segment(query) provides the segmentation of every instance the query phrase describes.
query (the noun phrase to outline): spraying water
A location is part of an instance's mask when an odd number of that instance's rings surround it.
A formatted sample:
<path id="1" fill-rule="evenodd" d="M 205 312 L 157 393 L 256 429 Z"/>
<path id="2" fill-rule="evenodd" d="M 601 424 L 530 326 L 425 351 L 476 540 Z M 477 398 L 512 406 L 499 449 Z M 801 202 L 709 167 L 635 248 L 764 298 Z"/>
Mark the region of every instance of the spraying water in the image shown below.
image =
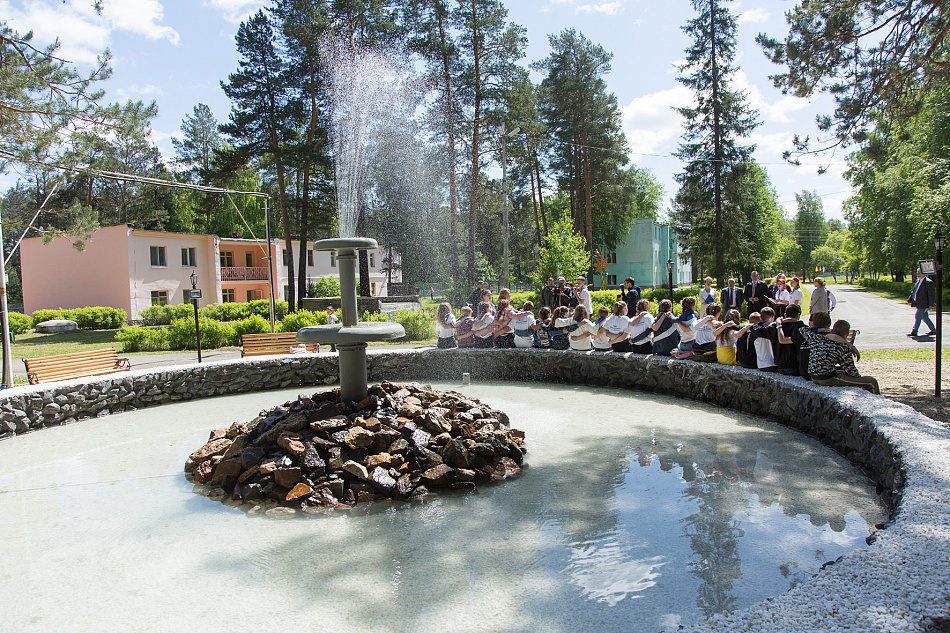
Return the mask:
<path id="1" fill-rule="evenodd" d="M 326 59 L 331 60 L 329 69 L 332 105 L 331 122 L 335 160 L 336 182 L 339 216 L 339 234 L 340 238 L 356 236 L 360 206 L 367 203 L 368 173 L 378 161 L 379 140 L 394 117 L 401 117 L 411 110 L 411 97 L 406 73 L 398 69 L 390 57 L 377 50 L 360 48 L 335 42 L 327 44 Z"/>

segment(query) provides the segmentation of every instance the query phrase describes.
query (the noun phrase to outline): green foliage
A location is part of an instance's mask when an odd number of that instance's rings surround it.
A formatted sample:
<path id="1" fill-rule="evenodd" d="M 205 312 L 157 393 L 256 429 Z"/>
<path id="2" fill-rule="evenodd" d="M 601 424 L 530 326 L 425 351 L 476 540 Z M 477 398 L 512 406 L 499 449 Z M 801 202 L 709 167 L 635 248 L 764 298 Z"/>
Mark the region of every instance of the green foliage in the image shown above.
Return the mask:
<path id="1" fill-rule="evenodd" d="M 168 325 L 174 320 L 193 316 L 193 304 L 181 304 L 173 305 L 167 304 L 158 306 L 151 306 L 140 311 L 139 314 L 140 319 L 145 326 Z"/>
<path id="2" fill-rule="evenodd" d="M 413 311 L 402 309 L 395 313 L 393 320 L 402 325 L 406 333 L 405 340 L 412 341 L 425 341 L 435 337 L 435 322 L 434 315 L 423 311 Z"/>
<path id="3" fill-rule="evenodd" d="M 22 302 L 23 298 L 22 293 L 22 283 L 19 272 L 12 262 L 11 262 L 6 265 L 7 279 L 6 287 L 7 289 L 8 301 L 17 302 Z"/>
<path id="4" fill-rule="evenodd" d="M 340 283 L 337 277 L 327 276 L 310 283 L 308 287 L 308 297 L 337 297 L 341 296 Z"/>
<path id="5" fill-rule="evenodd" d="M 896 300 L 901 301 L 905 301 L 911 294 L 913 290 L 914 282 L 900 282 L 887 279 L 873 279 L 862 277 L 855 281 L 857 285 L 874 290 L 878 290 Z M 950 289 L 943 289 L 942 302 L 944 306 L 950 306 Z"/>
<path id="6" fill-rule="evenodd" d="M 365 322 L 388 322 L 389 320 L 388 316 L 384 313 L 380 312 L 374 312 L 364 311 L 360 317 L 360 321 Z"/>
<path id="7" fill-rule="evenodd" d="M 299 310 L 294 313 L 287 314 L 276 329 L 281 332 L 294 332 L 298 331 L 303 327 L 327 324 L 327 313 L 323 311 L 314 312 L 307 310 Z"/>
<path id="8" fill-rule="evenodd" d="M 16 312 L 8 312 L 8 322 L 10 330 L 15 334 L 20 334 L 24 332 L 32 326 L 32 320 L 29 316 Z"/>
<path id="9" fill-rule="evenodd" d="M 573 279 L 580 275 L 585 275 L 590 265 L 590 255 L 587 251 L 585 238 L 576 232 L 572 221 L 569 215 L 565 213 L 548 223 L 547 247 L 540 249 L 540 263 L 538 271 L 535 277 L 535 283 L 539 286 L 543 286 L 547 278 L 563 276 L 567 279 Z"/>
<path id="10" fill-rule="evenodd" d="M 110 307 L 86 307 L 75 309 L 39 310 L 32 313 L 32 323 L 33 327 L 45 321 L 55 319 L 74 320 L 80 329 L 104 330 L 120 328 L 126 321 L 127 315 L 124 310 Z"/>
<path id="11" fill-rule="evenodd" d="M 116 334 L 115 339 L 122 344 L 121 352 L 146 352 L 163 351 L 169 349 L 167 332 L 166 328 L 154 328 L 137 326 L 120 329 Z"/>
<path id="12" fill-rule="evenodd" d="M 200 317 L 199 322 L 202 345 L 202 349 L 215 349 L 233 344 L 235 337 L 235 328 L 233 324 L 225 322 L 221 322 L 205 317 Z M 197 349 L 197 343 L 195 325 L 195 320 L 191 319 L 175 319 L 164 331 L 167 338 L 168 348 L 174 350 L 190 350 Z"/>
<path id="13" fill-rule="evenodd" d="M 240 337 L 246 334 L 251 334 L 270 333 L 270 328 L 269 321 L 257 314 L 254 314 L 244 319 L 232 323 L 235 334 L 233 345 L 240 345 Z"/>
<path id="14" fill-rule="evenodd" d="M 199 312 L 200 316 L 209 318 L 220 321 L 235 321 L 244 319 L 255 313 L 251 305 L 245 302 L 230 302 L 222 303 L 212 304 L 200 309 Z"/>

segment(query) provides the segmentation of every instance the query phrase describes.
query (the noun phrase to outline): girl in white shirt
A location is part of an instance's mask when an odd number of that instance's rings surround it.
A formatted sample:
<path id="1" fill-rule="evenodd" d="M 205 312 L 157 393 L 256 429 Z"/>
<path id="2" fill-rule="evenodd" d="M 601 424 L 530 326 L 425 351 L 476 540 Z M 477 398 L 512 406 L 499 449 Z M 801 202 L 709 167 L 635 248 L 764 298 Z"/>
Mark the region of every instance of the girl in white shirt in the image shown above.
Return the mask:
<path id="1" fill-rule="evenodd" d="M 521 311 L 514 310 L 510 310 L 509 313 L 511 319 L 509 323 L 514 332 L 514 342 L 516 348 L 529 348 L 534 346 L 534 331 L 535 319 L 533 311 L 534 305 L 530 300 L 524 303 Z"/>
<path id="2" fill-rule="evenodd" d="M 803 303 L 803 292 L 800 288 L 800 284 L 799 280 L 796 276 L 791 279 L 790 288 L 789 305 L 797 305 L 801 306 Z"/>
<path id="3" fill-rule="evenodd" d="M 454 325 L 456 320 L 451 311 L 451 306 L 448 302 L 444 302 L 439 305 L 436 318 L 437 346 L 441 349 L 449 349 L 457 347 Z"/>
<path id="4" fill-rule="evenodd" d="M 630 351 L 642 354 L 652 354 L 652 335 L 653 331 L 652 327 L 655 321 L 651 313 L 651 305 L 648 299 L 642 299 L 636 303 L 637 315 L 629 319 L 628 327 L 626 331 L 630 345 Z"/>
<path id="5" fill-rule="evenodd" d="M 716 302 L 705 307 L 706 315 L 695 323 L 696 337 L 692 351 L 692 359 L 701 362 L 717 362 L 716 336 L 713 331 L 721 324 L 718 320 L 722 307 Z"/>
<path id="6" fill-rule="evenodd" d="M 608 333 L 604 326 L 604 324 L 607 320 L 610 313 L 606 306 L 601 306 L 598 310 L 598 319 L 592 323 L 598 329 L 593 339 L 593 350 L 598 351 L 607 352 L 611 351 L 611 344 L 608 337 Z"/>
<path id="7" fill-rule="evenodd" d="M 572 350 L 587 351 L 591 350 L 591 337 L 596 335 L 599 328 L 591 323 L 588 319 L 589 314 L 585 306 L 579 305 L 575 308 L 574 317 L 574 321 L 578 327 L 570 336 L 570 344 Z"/>
<path id="8" fill-rule="evenodd" d="M 626 317 L 627 305 L 624 301 L 616 301 L 613 307 L 613 314 L 604 321 L 601 325 L 601 332 L 606 334 L 608 342 L 612 351 L 619 352 L 630 352 L 631 351 L 627 330 L 630 320 Z"/>
<path id="9" fill-rule="evenodd" d="M 479 304 L 479 317 L 475 322 L 472 327 L 475 337 L 475 348 L 493 348 L 493 337 L 494 329 L 493 324 L 494 318 L 491 313 L 492 307 L 490 303 L 484 301 Z"/>

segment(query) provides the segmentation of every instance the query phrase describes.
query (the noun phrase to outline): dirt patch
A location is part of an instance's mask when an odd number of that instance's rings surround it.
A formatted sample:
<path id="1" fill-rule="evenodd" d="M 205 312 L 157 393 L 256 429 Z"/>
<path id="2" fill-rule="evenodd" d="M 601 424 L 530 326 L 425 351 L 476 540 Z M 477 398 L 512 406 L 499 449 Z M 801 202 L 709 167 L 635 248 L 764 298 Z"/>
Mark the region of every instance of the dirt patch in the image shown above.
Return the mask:
<path id="1" fill-rule="evenodd" d="M 908 405 L 927 416 L 950 425 L 950 361 L 943 360 L 941 382 L 942 399 L 935 399 L 935 364 L 933 360 L 895 360 L 879 359 L 861 360 L 857 365 L 862 375 L 870 375 L 878 378 L 883 396 Z"/>

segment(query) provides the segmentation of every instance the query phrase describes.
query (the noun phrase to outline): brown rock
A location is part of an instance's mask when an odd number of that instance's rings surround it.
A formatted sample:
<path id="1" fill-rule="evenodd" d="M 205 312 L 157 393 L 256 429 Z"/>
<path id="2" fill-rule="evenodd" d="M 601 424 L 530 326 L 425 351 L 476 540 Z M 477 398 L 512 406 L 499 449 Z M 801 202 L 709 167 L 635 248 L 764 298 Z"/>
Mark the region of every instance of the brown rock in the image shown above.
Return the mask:
<path id="1" fill-rule="evenodd" d="M 233 439 L 232 443 L 222 456 L 223 459 L 229 459 L 233 457 L 239 457 L 244 449 L 247 436 L 248 435 L 244 434 L 238 436 Z"/>
<path id="2" fill-rule="evenodd" d="M 297 483 L 287 494 L 285 498 L 286 501 L 292 501 L 296 499 L 310 495 L 312 491 L 312 488 L 306 484 L 302 483 Z"/>
<path id="3" fill-rule="evenodd" d="M 283 507 L 274 507 L 265 511 L 264 513 L 267 518 L 278 519 L 289 519 L 295 517 L 298 513 L 296 509 Z"/>
<path id="4" fill-rule="evenodd" d="M 378 467 L 375 468 L 370 476 L 373 484 L 388 494 L 396 484 L 396 482 L 384 468 Z"/>
<path id="5" fill-rule="evenodd" d="M 241 474 L 238 479 L 238 483 L 242 484 L 249 479 L 255 475 L 260 471 L 260 466 L 255 465 Z"/>
<path id="6" fill-rule="evenodd" d="M 344 436 L 344 442 L 350 449 L 363 448 L 371 445 L 374 439 L 373 434 L 365 428 L 358 426 L 356 426 L 349 429 Z"/>
<path id="7" fill-rule="evenodd" d="M 418 398 L 414 396 L 408 396 L 404 398 L 404 403 L 412 405 L 418 407 L 422 407 L 422 401 Z"/>
<path id="8" fill-rule="evenodd" d="M 347 489 L 343 495 L 342 502 L 353 505 L 352 504 L 356 503 L 356 498 L 355 494 L 352 489 Z"/>
<path id="9" fill-rule="evenodd" d="M 408 497 L 411 493 L 414 487 L 409 474 L 402 474 L 396 482 L 395 490 L 396 494 L 401 497 Z"/>
<path id="10" fill-rule="evenodd" d="M 212 485 L 220 485 L 228 476 L 237 476 L 241 471 L 241 463 L 239 459 L 225 459 L 221 461 L 214 467 L 213 474 L 211 481 Z"/>
<path id="11" fill-rule="evenodd" d="M 362 491 L 358 494 L 357 498 L 359 503 L 362 503 L 376 501 L 380 501 L 386 499 L 386 497 L 382 495 L 366 491 Z"/>
<path id="12" fill-rule="evenodd" d="M 271 459 L 261 463 L 259 466 L 259 473 L 265 476 L 274 474 L 277 469 L 277 465 L 275 460 Z"/>
<path id="13" fill-rule="evenodd" d="M 297 483 L 301 481 L 301 469 L 298 467 L 290 467 L 288 468 L 278 468 L 275 473 L 275 481 L 277 484 L 286 488 L 293 488 Z"/>
<path id="14" fill-rule="evenodd" d="M 209 459 L 200 463 L 194 471 L 193 476 L 195 481 L 200 484 L 206 484 L 211 482 L 213 466 L 211 460 Z"/>
<path id="15" fill-rule="evenodd" d="M 421 479 L 424 484 L 436 487 L 440 487 L 449 485 L 457 481 L 457 477 L 455 473 L 454 469 L 444 464 L 441 464 L 427 470 L 421 474 Z"/>
<path id="16" fill-rule="evenodd" d="M 476 477 L 476 472 L 473 470 L 459 468 L 455 470 L 459 480 L 465 482 L 471 481 Z"/>
<path id="17" fill-rule="evenodd" d="M 362 426 L 371 432 L 375 433 L 381 430 L 382 426 L 378 419 L 374 417 L 371 417 L 363 421 Z"/>
<path id="18" fill-rule="evenodd" d="M 493 479 L 505 479 L 518 477 L 522 474 L 522 470 L 514 460 L 508 457 L 501 457 L 496 459 L 491 463 L 492 475 Z"/>
<path id="19" fill-rule="evenodd" d="M 412 419 L 422 416 L 423 412 L 421 406 L 414 405 L 404 401 L 397 410 L 397 412 L 400 416 Z"/>
<path id="20" fill-rule="evenodd" d="M 357 462 L 350 460 L 343 464 L 342 469 L 362 480 L 369 480 L 369 474 L 365 466 Z"/>
<path id="21" fill-rule="evenodd" d="M 338 501 L 334 496 L 328 487 L 324 486 L 314 491 L 309 500 L 310 503 L 319 507 L 336 507 L 340 505 Z"/>
<path id="22" fill-rule="evenodd" d="M 365 464 L 368 470 L 370 470 L 380 466 L 388 469 L 392 464 L 392 457 L 386 452 L 369 456 L 367 459 Z"/>
<path id="23" fill-rule="evenodd" d="M 277 444 L 289 454 L 298 457 L 302 456 L 307 448 L 301 440 L 301 436 L 295 433 L 285 432 L 279 438 Z"/>
<path id="24" fill-rule="evenodd" d="M 224 454 L 230 446 L 233 441 L 223 438 L 213 439 L 207 443 L 201 448 L 190 455 L 189 458 L 196 463 L 200 463 L 214 456 L 219 456 Z"/>

